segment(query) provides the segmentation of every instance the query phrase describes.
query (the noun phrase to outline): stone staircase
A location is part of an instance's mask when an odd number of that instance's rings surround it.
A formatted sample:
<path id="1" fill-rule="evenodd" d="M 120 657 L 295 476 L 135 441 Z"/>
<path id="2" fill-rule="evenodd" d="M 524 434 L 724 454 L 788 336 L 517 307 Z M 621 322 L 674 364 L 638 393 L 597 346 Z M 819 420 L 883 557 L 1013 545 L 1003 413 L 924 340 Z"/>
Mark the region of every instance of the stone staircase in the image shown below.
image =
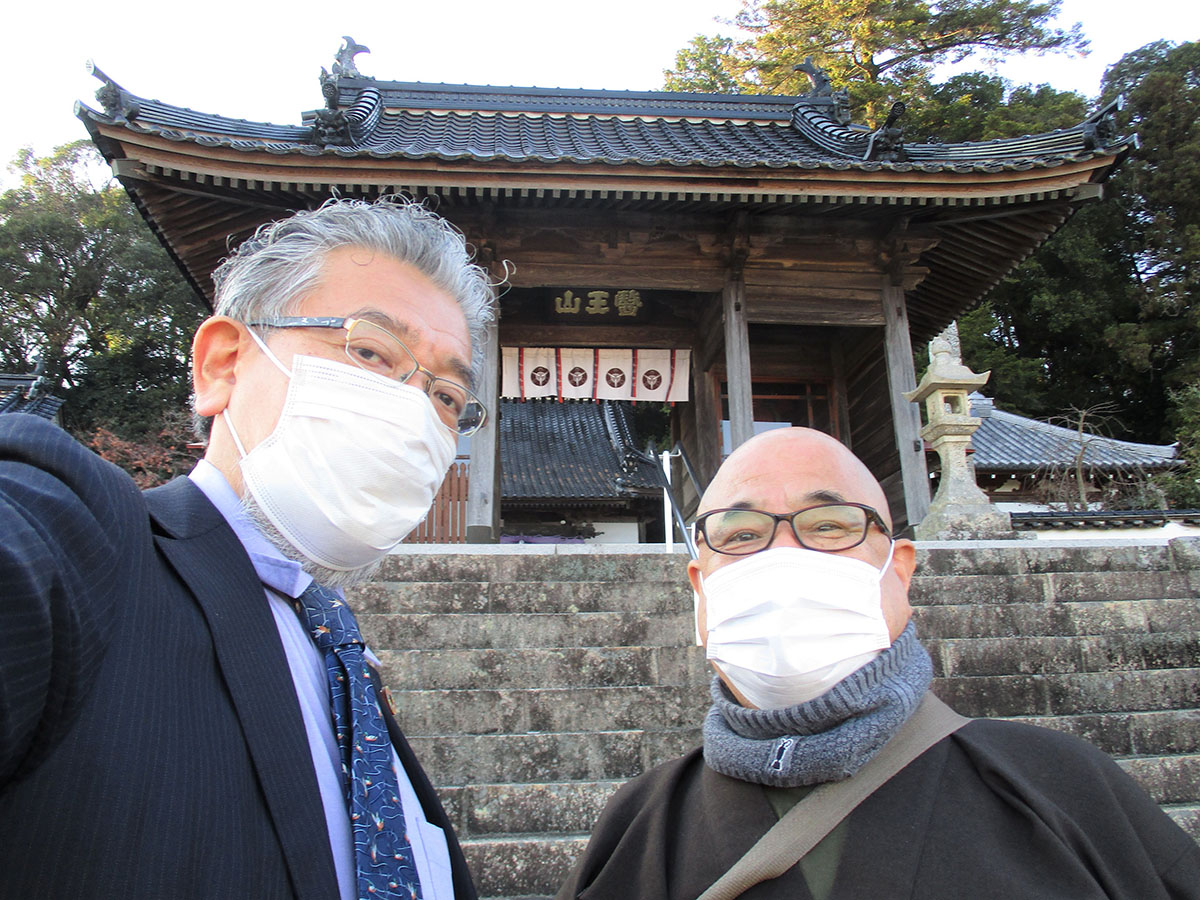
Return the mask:
<path id="1" fill-rule="evenodd" d="M 643 548 L 563 546 L 416 548 L 388 560 L 377 581 L 351 596 L 400 708 L 401 724 L 443 797 L 483 897 L 532 898 L 552 896 L 572 865 L 608 796 L 626 779 L 699 743 L 699 724 L 708 705 L 708 671 L 700 649 L 692 646 L 692 597 L 684 576 L 686 557 Z M 962 713 L 1019 719 L 1075 733 L 1113 754 L 1177 821 L 1200 841 L 1200 559 L 1200 542 L 1176 541 L 1169 545 L 923 544 L 912 592 L 919 630 L 935 661 L 935 690 Z"/>
<path id="2" fill-rule="evenodd" d="M 1056 546 L 1047 542 L 974 547 L 926 542 L 910 594 L 919 631 L 934 660 L 936 694 L 964 715 L 1008 718 L 1068 732 L 1092 742 L 1114 757 L 1184 829 L 1200 842 L 1200 599 L 1200 540 L 1176 540 L 1167 545 L 1129 544 Z"/>

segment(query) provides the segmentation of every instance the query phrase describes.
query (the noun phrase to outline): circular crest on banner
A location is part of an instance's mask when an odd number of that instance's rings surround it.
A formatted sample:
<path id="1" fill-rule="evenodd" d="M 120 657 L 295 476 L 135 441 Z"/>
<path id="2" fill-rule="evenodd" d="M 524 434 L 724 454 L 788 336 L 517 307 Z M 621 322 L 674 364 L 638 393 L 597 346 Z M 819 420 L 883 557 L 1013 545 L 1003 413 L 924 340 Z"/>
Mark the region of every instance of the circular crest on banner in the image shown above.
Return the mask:
<path id="1" fill-rule="evenodd" d="M 606 380 L 609 385 L 614 388 L 619 388 L 624 384 L 626 377 L 623 371 L 618 368 L 612 368 L 606 372 Z"/>
<path id="2" fill-rule="evenodd" d="M 548 383 L 550 376 L 549 370 L 543 366 L 538 366 L 531 371 L 530 375 L 530 379 L 536 386 L 543 386 Z"/>
<path id="3" fill-rule="evenodd" d="M 662 384 L 663 378 L 660 372 L 654 369 L 649 369 L 642 374 L 642 382 L 643 386 L 650 390 L 656 390 Z"/>
<path id="4" fill-rule="evenodd" d="M 583 368 L 576 366 L 571 369 L 568 374 L 568 380 L 571 385 L 577 387 L 582 386 L 588 379 L 588 374 Z"/>

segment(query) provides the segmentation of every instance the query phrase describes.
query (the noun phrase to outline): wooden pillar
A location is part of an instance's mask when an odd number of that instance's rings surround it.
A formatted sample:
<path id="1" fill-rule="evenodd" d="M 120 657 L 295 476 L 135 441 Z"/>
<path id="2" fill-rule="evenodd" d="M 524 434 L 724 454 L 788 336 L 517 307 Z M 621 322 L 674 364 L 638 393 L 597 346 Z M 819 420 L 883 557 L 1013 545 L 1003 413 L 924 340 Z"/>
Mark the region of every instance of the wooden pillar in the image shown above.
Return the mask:
<path id="1" fill-rule="evenodd" d="M 919 407 L 906 399 L 902 394 L 916 389 L 916 383 L 904 290 L 902 286 L 888 284 L 883 287 L 882 297 L 885 321 L 885 346 L 890 399 L 897 447 L 899 453 L 908 524 L 914 526 L 919 523 L 928 512 L 930 503 L 929 484 L 922 437 Z"/>
<path id="2" fill-rule="evenodd" d="M 850 424 L 847 382 L 845 371 L 845 363 L 841 329 L 829 343 L 832 376 L 831 419 L 836 425 L 836 431 L 839 438 L 848 449 L 853 449 Z"/>
<path id="3" fill-rule="evenodd" d="M 484 363 L 477 393 L 489 412 L 484 426 L 471 437 L 471 449 L 466 528 L 466 542 L 471 543 L 498 543 L 500 530 L 499 453 L 498 442 L 500 353 L 497 321 L 492 321 L 487 328 L 484 345 Z"/>
<path id="4" fill-rule="evenodd" d="M 741 273 L 737 272 L 728 279 L 722 294 L 725 344 L 726 374 L 729 402 L 729 415 L 731 424 L 732 450 L 736 448 L 753 436 L 752 389 L 748 329 L 745 311 L 745 284 Z"/>

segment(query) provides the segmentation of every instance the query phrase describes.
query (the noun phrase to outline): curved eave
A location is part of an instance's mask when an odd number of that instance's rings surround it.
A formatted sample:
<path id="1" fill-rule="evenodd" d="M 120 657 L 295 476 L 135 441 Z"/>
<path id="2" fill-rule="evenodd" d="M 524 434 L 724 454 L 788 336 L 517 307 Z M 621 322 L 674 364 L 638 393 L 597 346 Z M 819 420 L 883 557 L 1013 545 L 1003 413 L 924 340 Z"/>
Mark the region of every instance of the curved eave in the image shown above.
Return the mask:
<path id="1" fill-rule="evenodd" d="M 567 165 L 693 169 L 784 170 L 845 172 L 857 177 L 867 174 L 976 175 L 1053 168 L 1094 159 L 1112 159 L 1124 149 L 1124 145 L 1089 151 L 1062 148 L 1046 153 L 968 159 L 880 161 L 845 158 L 823 158 L 806 151 L 800 141 L 766 140 L 741 154 L 710 156 L 677 145 L 672 155 L 623 152 L 613 146 L 600 153 L 526 152 L 519 154 L 478 147 L 452 151 L 433 145 L 419 150 L 403 148 L 383 150 L 367 145 L 354 147 L 320 146 L 302 140 L 308 129 L 212 118 L 214 130 L 206 131 L 115 120 L 82 104 L 78 114 L 89 124 L 115 137 L 114 128 L 126 133 L 131 140 L 154 137 L 170 143 L 191 144 L 206 151 L 227 150 L 242 154 L 264 154 L 276 157 L 329 158 L 351 160 L 472 163 L 526 166 Z M 746 126 L 771 131 L 786 130 L 775 124 L 750 124 Z M 977 145 L 981 147 L 1003 144 L 999 141 Z M 275 138 L 265 137 L 273 129 Z"/>
<path id="2" fill-rule="evenodd" d="M 335 191 L 349 197 L 401 192 L 416 196 L 437 195 L 449 216 L 456 204 L 471 205 L 484 201 L 517 206 L 643 209 L 707 214 L 740 208 L 780 215 L 826 215 L 904 218 L 936 228 L 941 240 L 919 260 L 931 274 L 910 291 L 910 323 L 914 339 L 928 339 L 978 298 L 1068 218 L 1076 202 L 1093 198 L 1120 154 L 1093 152 L 1072 159 L 1014 161 L 1004 166 L 963 165 L 934 167 L 895 163 L 850 166 L 792 161 L 785 165 L 727 166 L 498 158 L 378 155 L 314 148 L 304 153 L 272 142 L 238 141 L 216 135 L 185 135 L 116 121 L 85 108 L 80 115 L 139 209 L 201 296 L 210 296 L 209 276 L 226 251 L 263 223 L 296 209 L 316 206 Z"/>
<path id="3" fill-rule="evenodd" d="M 467 154 L 454 156 L 362 153 L 331 149 L 311 153 L 208 136 L 191 137 L 85 118 L 97 141 L 120 145 L 123 151 L 113 156 L 134 160 L 151 170 L 175 173 L 185 181 L 196 177 L 279 184 L 388 186 L 406 183 L 462 188 L 581 188 L 593 183 L 596 190 L 647 191 L 661 190 L 724 193 L 777 193 L 794 197 L 835 195 L 862 200 L 935 199 L 962 195 L 983 200 L 1068 189 L 1096 179 L 1094 175 L 1116 163 L 1116 155 L 1096 151 L 1071 158 L 1017 161 L 1001 166 L 970 165 L 922 166 L 892 163 L 864 169 L 822 161 L 765 162 L 756 166 L 734 161 L 729 164 L 631 161 L 493 157 Z"/>

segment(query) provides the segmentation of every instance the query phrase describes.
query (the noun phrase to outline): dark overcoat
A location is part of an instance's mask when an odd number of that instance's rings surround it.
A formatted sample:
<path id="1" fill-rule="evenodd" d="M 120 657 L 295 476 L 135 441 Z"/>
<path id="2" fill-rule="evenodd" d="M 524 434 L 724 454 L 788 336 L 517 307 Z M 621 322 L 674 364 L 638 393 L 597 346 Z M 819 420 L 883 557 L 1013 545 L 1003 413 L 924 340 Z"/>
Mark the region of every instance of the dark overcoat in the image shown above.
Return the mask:
<path id="1" fill-rule="evenodd" d="M 0 415 L 0 898 L 77 897 L 95 900 L 231 898 L 329 900 L 339 893 L 312 759 L 286 658 L 263 588 L 239 539 L 206 497 L 185 477 L 143 495 L 125 473 L 92 454 L 56 427 L 32 416 Z M 458 842 L 432 787 L 386 709 L 394 744 L 429 821 L 447 835 L 457 898 L 471 900 L 476 896 Z"/>
<path id="2" fill-rule="evenodd" d="M 1108 756 L 1078 739 L 1043 729 L 1003 721 L 975 720 L 926 751 L 861 804 L 846 820 L 830 900 L 1196 900 L 1200 897 L 1200 849 Z M 694 900 L 726 871 L 778 820 L 762 786 L 723 776 L 706 766 L 699 748 L 628 783 L 610 800 L 578 865 L 558 895 L 559 900 Z M 761 883 L 741 895 L 746 900 L 813 900 L 799 865 L 777 879 Z"/>

